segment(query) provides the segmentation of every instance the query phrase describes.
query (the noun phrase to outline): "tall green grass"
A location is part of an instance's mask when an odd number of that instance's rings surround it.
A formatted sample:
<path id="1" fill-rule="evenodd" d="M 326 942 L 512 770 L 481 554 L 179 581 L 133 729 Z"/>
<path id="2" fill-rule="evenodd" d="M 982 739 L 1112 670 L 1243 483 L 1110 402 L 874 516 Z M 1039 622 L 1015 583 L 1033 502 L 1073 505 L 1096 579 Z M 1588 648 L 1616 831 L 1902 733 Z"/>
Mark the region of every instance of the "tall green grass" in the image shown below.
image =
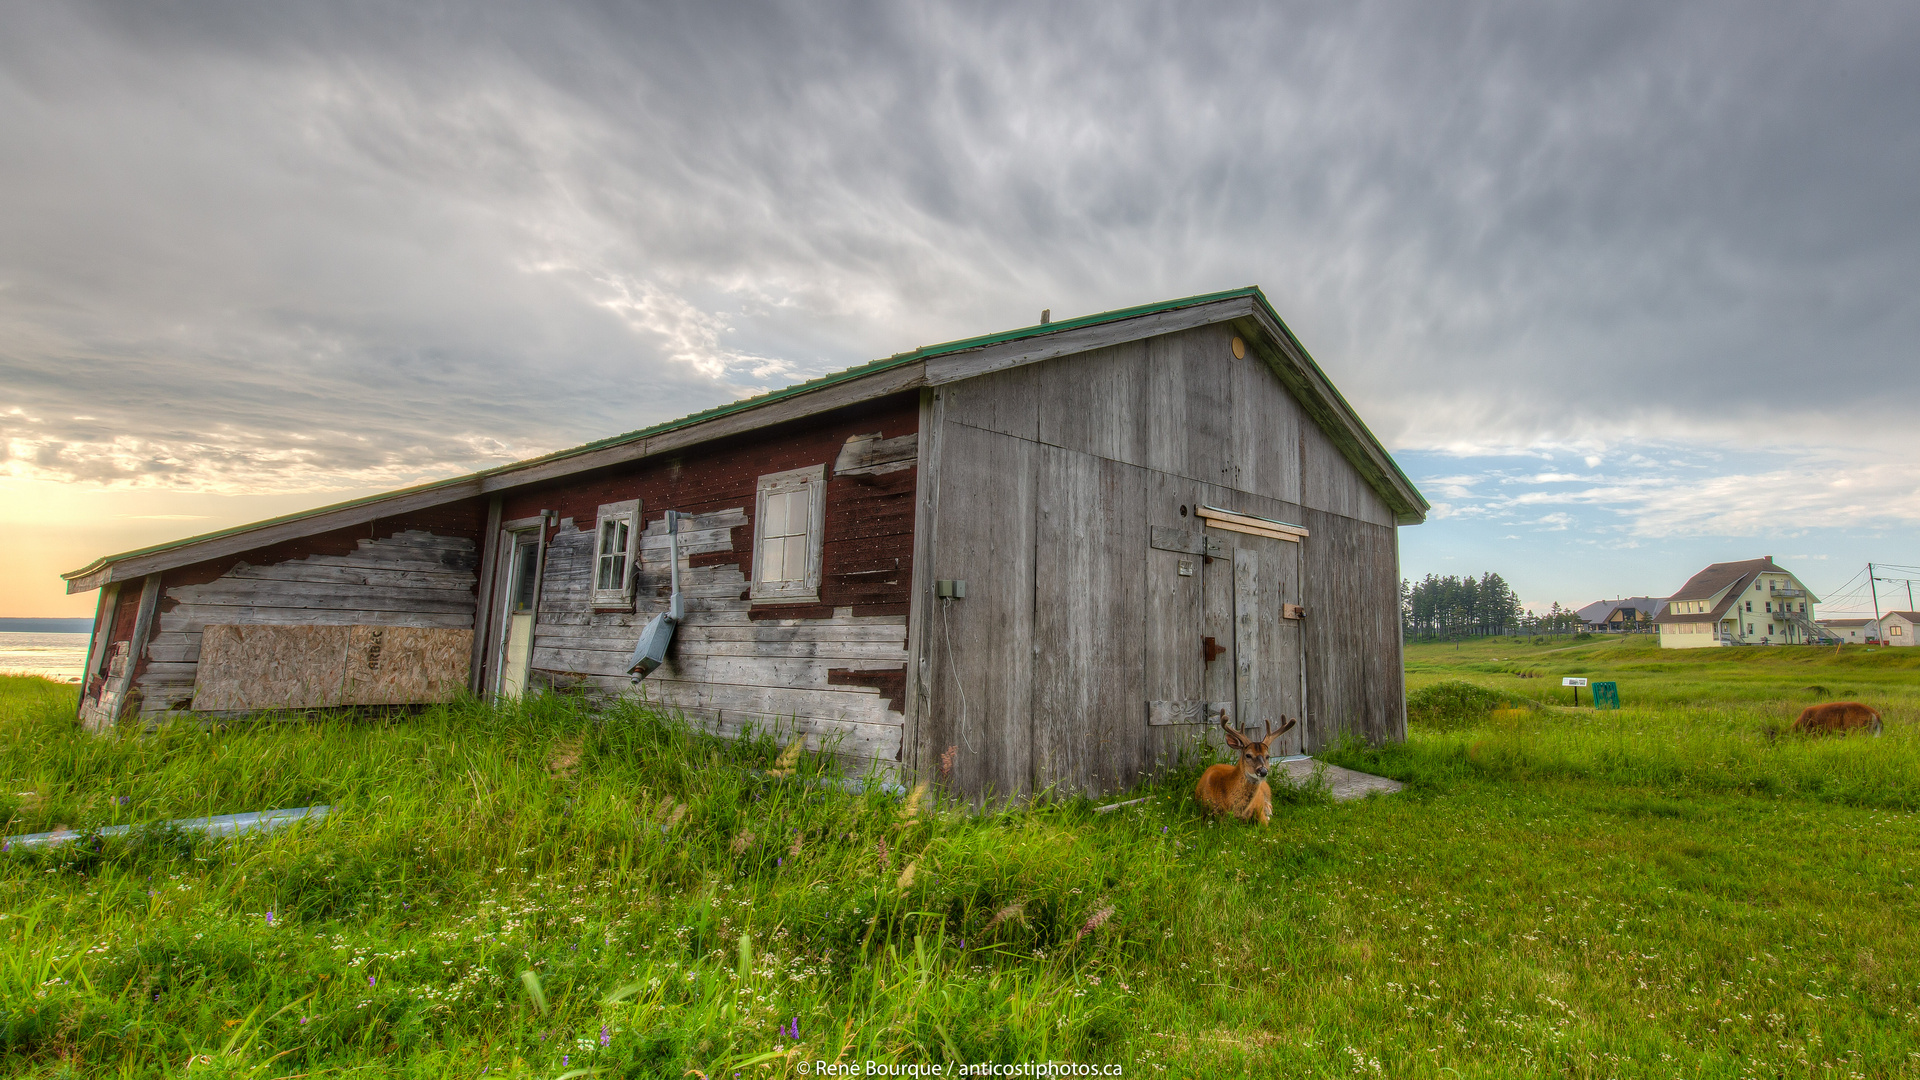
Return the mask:
<path id="1" fill-rule="evenodd" d="M 802 1060 L 908 1064 L 1063 1060 L 1123 1064 L 1127 1075 L 1656 1076 L 1898 1075 L 1920 1057 L 1914 856 L 1920 831 L 1891 780 L 1913 748 L 1905 721 L 1878 740 L 1767 740 L 1753 706 L 1564 717 L 1550 710 L 1414 734 L 1407 747 L 1338 755 L 1414 781 L 1403 795 L 1338 806 L 1307 794 L 1281 800 L 1269 829 L 1208 822 L 1190 801 L 1196 765 L 1176 766 L 1111 815 L 1074 800 L 978 817 L 922 797 L 842 791 L 823 757 L 785 755 L 775 733 L 729 743 L 630 705 L 596 712 L 564 696 L 493 708 L 467 702 L 397 719 L 274 723 L 93 738 L 73 728 L 71 693 L 34 680 L 0 680 L 0 759 L 10 834 L 327 802 L 334 816 L 273 835 L 215 843 L 162 829 L 0 857 L 0 1071 L 10 1075 L 557 1076 L 585 1067 L 616 1076 L 793 1076 Z M 1858 774 L 1834 791 L 1811 783 L 1822 771 Z"/>

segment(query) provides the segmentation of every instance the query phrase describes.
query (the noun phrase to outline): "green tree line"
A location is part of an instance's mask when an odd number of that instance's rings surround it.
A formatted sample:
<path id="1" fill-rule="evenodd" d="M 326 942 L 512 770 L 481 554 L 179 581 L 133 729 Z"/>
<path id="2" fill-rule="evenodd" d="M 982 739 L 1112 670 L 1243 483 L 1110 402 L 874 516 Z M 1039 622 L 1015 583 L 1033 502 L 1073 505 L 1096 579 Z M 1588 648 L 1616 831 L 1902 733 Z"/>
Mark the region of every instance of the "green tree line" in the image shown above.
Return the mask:
<path id="1" fill-rule="evenodd" d="M 1580 628 L 1577 612 L 1562 608 L 1556 600 L 1546 614 L 1538 615 L 1522 607 L 1518 596 L 1499 574 L 1489 571 L 1478 577 L 1429 574 L 1417 584 L 1403 579 L 1399 590 L 1403 625 L 1408 639 L 1444 639 L 1515 634 L 1548 634 L 1572 632 Z"/>

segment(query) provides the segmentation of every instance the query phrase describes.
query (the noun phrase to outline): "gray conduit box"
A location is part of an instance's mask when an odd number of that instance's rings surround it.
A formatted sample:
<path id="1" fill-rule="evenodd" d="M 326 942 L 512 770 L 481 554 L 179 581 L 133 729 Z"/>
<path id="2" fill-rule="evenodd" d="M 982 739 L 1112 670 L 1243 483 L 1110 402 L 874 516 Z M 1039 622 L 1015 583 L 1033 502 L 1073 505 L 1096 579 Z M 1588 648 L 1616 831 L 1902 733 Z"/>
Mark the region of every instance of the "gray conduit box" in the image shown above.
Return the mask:
<path id="1" fill-rule="evenodd" d="M 966 580 L 936 579 L 936 597 L 944 599 L 964 599 L 967 595 L 967 584 Z"/>

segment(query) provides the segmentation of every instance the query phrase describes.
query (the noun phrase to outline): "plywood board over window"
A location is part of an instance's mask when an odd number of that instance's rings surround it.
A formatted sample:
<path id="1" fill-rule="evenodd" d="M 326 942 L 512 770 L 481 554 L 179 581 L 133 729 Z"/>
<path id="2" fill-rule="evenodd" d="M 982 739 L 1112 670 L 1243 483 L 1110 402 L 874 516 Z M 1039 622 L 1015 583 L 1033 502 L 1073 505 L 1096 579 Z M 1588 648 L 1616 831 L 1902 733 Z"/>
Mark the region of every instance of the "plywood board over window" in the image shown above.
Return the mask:
<path id="1" fill-rule="evenodd" d="M 191 708 L 195 711 L 230 712 L 374 705 L 420 704 L 453 700 L 467 685 L 472 641 L 472 630 L 355 625 L 314 626 L 254 625 L 212 625 L 205 627 Z"/>

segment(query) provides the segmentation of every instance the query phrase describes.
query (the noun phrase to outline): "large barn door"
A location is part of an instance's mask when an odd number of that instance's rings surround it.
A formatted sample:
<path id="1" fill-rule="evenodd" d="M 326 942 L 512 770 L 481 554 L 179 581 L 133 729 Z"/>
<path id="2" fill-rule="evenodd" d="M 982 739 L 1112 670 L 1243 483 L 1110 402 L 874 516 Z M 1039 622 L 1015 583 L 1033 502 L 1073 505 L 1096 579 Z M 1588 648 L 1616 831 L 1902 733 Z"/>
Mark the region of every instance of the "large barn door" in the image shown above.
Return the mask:
<path id="1" fill-rule="evenodd" d="M 1304 743 L 1304 638 L 1298 618 L 1301 587 L 1300 543 L 1214 528 L 1197 533 L 1163 527 L 1152 531 L 1148 563 L 1147 719 L 1150 725 L 1203 725 L 1215 729 L 1224 715 L 1231 724 L 1258 737 L 1268 723 L 1278 727 L 1284 717 L 1300 718 L 1302 724 L 1273 745 L 1273 754 L 1299 754 Z"/>
<path id="2" fill-rule="evenodd" d="M 1242 534 L 1233 536 L 1231 567 L 1233 624 L 1233 695 L 1239 727 L 1256 738 L 1269 726 L 1278 729 L 1288 717 L 1303 721 L 1269 749 L 1274 756 L 1298 754 L 1304 745 L 1303 636 L 1297 614 L 1300 592 L 1300 543 Z"/>

